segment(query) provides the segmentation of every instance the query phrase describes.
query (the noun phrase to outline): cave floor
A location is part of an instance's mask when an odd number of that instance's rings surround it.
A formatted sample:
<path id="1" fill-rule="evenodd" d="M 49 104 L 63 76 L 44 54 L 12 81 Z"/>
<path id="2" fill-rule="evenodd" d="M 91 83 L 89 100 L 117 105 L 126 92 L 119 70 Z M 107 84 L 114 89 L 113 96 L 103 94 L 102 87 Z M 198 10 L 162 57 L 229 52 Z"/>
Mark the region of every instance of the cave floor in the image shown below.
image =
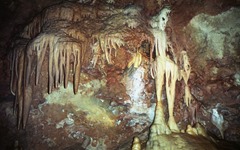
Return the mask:
<path id="1" fill-rule="evenodd" d="M 146 139 L 148 136 L 148 130 L 143 133 L 138 135 L 132 135 L 131 128 L 128 127 L 123 123 L 116 128 L 112 128 L 110 131 L 108 128 L 100 127 L 98 123 L 87 123 L 84 117 L 79 116 L 79 117 L 75 122 L 75 126 L 68 126 L 60 130 L 51 124 L 51 121 L 46 118 L 34 118 L 37 119 L 43 119 L 41 124 L 36 125 L 32 124 L 33 126 L 28 125 L 26 130 L 17 130 L 16 123 L 16 115 L 13 115 L 12 109 L 13 103 L 13 96 L 6 94 L 1 96 L 0 109 L 1 118 L 0 123 L 0 135 L 1 133 L 0 141 L 1 149 L 12 149 L 16 148 L 31 149 L 53 149 L 72 149 L 70 150 L 79 149 L 122 149 L 120 150 L 130 149 L 133 137 L 134 136 L 138 136 L 140 135 L 141 143 L 143 150 L 146 146 Z M 212 138 L 208 139 L 201 136 L 193 136 L 188 134 L 182 133 L 177 134 L 163 135 L 157 137 L 163 143 L 158 146 L 162 149 L 167 149 L 171 148 L 176 149 L 218 149 L 223 150 L 227 149 L 231 150 L 235 150 L 239 149 L 240 144 Z M 51 114 L 58 118 L 65 118 L 59 114 L 55 113 Z M 124 140 L 118 141 L 118 139 L 122 139 L 123 135 L 125 137 Z M 105 146 L 111 145 L 111 148 Z M 66 111 L 69 108 L 65 108 Z"/>

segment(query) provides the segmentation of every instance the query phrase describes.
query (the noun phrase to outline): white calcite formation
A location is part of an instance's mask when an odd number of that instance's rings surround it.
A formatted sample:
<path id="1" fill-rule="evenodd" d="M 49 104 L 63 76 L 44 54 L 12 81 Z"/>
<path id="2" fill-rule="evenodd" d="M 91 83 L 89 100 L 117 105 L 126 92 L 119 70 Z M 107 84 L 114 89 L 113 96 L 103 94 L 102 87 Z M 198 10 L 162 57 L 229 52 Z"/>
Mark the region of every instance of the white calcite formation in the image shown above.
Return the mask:
<path id="1" fill-rule="evenodd" d="M 31 23 L 25 27 L 19 38 L 13 43 L 13 51 L 11 54 L 11 92 L 16 95 L 15 107 L 18 106 L 18 127 L 26 127 L 29 109 L 34 93 L 34 87 L 47 81 L 48 83 L 48 93 L 53 95 L 60 90 L 64 90 L 62 86 L 66 88 L 71 85 L 73 89 L 76 99 L 80 99 L 78 93 L 82 66 L 103 67 L 104 63 L 109 64 L 114 64 L 114 58 L 117 57 L 120 50 L 124 50 L 128 51 L 131 57 L 130 61 L 126 63 L 126 68 L 133 68 L 133 72 L 127 78 L 126 90 L 134 106 L 129 110 L 133 113 L 141 113 L 142 109 L 147 108 L 146 104 L 140 102 L 146 98 L 141 96 L 145 89 L 145 83 L 143 82 L 145 70 L 142 64 L 142 55 L 140 49 L 143 42 L 148 42 L 150 46 L 150 62 L 151 66 L 150 73 L 155 80 L 156 90 L 156 106 L 153 124 L 151 127 L 150 137 L 147 145 L 147 149 L 155 149 L 159 143 L 158 135 L 168 134 L 179 131 L 173 112 L 175 97 L 176 81 L 183 78 L 185 85 L 185 101 L 188 106 L 191 98 L 188 82 L 191 69 L 187 54 L 184 50 L 181 54 L 179 58 L 175 57 L 174 51 L 169 43 L 165 30 L 168 20 L 170 9 L 166 7 L 150 20 L 141 16 L 141 8 L 134 6 L 129 6 L 123 9 L 106 6 L 98 6 L 94 7 L 77 3 L 67 2 L 45 9 L 42 13 L 35 17 Z M 162 102 L 162 93 L 165 87 L 168 104 L 168 112 L 169 116 L 168 121 L 165 121 L 164 106 Z M 62 98 L 47 98 L 48 102 L 60 100 Z M 95 120 L 94 116 L 89 116 L 88 120 Z M 73 121 L 68 117 L 69 125 Z M 155 58 L 153 58 L 153 52 L 155 52 Z M 180 65 L 176 64 L 179 59 Z M 173 55 L 171 57 L 167 51 Z M 68 84 L 70 80 L 73 84 Z M 141 106 L 141 110 L 136 108 Z M 88 112 L 92 111 L 89 108 Z M 76 105 L 81 104 L 77 102 Z"/>
<path id="2" fill-rule="evenodd" d="M 190 75 L 191 69 L 190 65 L 186 51 L 182 51 L 179 59 L 180 63 L 180 67 L 179 68 L 176 62 L 177 58 L 174 58 L 171 60 L 169 55 L 167 55 L 167 51 L 171 51 L 174 57 L 175 57 L 173 49 L 167 49 L 172 46 L 168 44 L 167 35 L 166 37 L 165 28 L 168 20 L 168 16 L 170 12 L 170 8 L 163 8 L 159 13 L 159 14 L 153 17 L 150 23 L 152 27 L 152 32 L 154 36 L 154 42 L 156 59 L 152 60 L 151 74 L 155 79 L 157 102 L 154 121 L 150 131 L 150 136 L 149 140 L 147 144 L 147 149 L 161 149 L 160 145 L 164 142 L 160 140 L 160 136 L 165 134 L 169 134 L 173 132 L 180 132 L 174 118 L 173 114 L 174 106 L 175 95 L 176 81 L 183 79 L 185 83 L 185 97 L 184 97 L 187 107 L 191 101 L 191 94 L 187 83 Z M 168 104 L 168 108 L 169 114 L 168 123 L 165 122 L 164 108 L 161 97 L 162 97 L 163 85 L 165 85 Z"/>
<path id="3" fill-rule="evenodd" d="M 42 82 L 48 82 L 48 93 L 51 93 L 55 88 L 59 88 L 62 84 L 67 89 L 69 81 L 73 82 L 73 92 L 76 94 L 79 88 L 81 69 L 84 64 L 95 67 L 104 63 L 113 64 L 113 58 L 118 55 L 118 50 L 122 48 L 128 49 L 129 53 L 134 54 L 141 45 L 143 41 L 147 41 L 153 46 L 153 37 L 151 33 L 147 28 L 146 21 L 140 14 L 141 9 L 137 7 L 128 7 L 124 9 L 119 9 L 109 6 L 100 5 L 95 7 L 86 4 L 82 5 L 81 2 L 85 3 L 85 1 L 80 1 L 80 3 L 74 3 L 68 2 L 53 6 L 44 10 L 27 25 L 24 30 L 13 43 L 11 58 L 11 92 L 16 96 L 15 107 L 18 107 L 18 127 L 20 128 L 22 123 L 24 129 L 25 128 L 31 103 L 34 93 L 34 86 L 42 85 Z M 142 61 L 134 62 L 134 66 L 139 66 Z M 113 1 L 108 1 L 112 3 Z"/>
<path id="4" fill-rule="evenodd" d="M 221 136 L 222 139 L 224 139 L 224 133 L 225 129 L 226 129 L 224 125 L 225 125 L 224 122 L 225 122 L 224 119 L 223 115 L 220 113 L 219 113 L 217 108 L 213 108 L 215 109 L 212 109 L 212 113 L 211 122 L 219 129 Z"/>

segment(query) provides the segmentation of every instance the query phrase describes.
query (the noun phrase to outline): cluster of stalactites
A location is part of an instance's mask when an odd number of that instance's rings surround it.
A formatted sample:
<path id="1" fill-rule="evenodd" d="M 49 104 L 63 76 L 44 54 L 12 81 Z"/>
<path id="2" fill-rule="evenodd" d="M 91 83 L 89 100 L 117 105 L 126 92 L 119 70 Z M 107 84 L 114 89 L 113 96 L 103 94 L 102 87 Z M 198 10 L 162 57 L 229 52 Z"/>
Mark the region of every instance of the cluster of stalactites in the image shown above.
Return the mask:
<path id="1" fill-rule="evenodd" d="M 40 76 L 43 63 L 46 56 L 48 56 L 48 92 L 51 93 L 53 87 L 57 87 L 63 83 L 65 87 L 67 87 L 70 73 L 73 75 L 74 93 L 77 93 L 79 84 L 81 67 L 83 60 L 84 55 L 86 51 L 86 45 L 79 41 L 80 42 L 69 41 L 67 42 L 62 38 L 53 34 L 49 34 L 41 33 L 36 38 L 26 45 L 22 45 L 12 52 L 11 71 L 12 72 L 11 79 L 11 91 L 16 95 L 15 104 L 15 108 L 17 105 L 18 115 L 18 128 L 23 121 L 23 126 L 25 129 L 28 113 L 32 99 L 31 95 L 32 91 L 31 87 L 32 75 L 35 74 L 35 82 L 36 86 L 40 81 Z"/>
<path id="2" fill-rule="evenodd" d="M 63 84 L 66 88 L 71 76 L 74 84 L 74 93 L 77 93 L 80 77 L 81 67 L 84 62 L 90 60 L 84 60 L 85 55 L 90 56 L 91 52 L 86 51 L 89 47 L 92 51 L 92 58 L 85 58 L 87 59 L 91 59 L 94 67 L 97 63 L 99 56 L 105 56 L 103 59 L 109 63 L 113 63 L 112 57 L 114 52 L 115 57 L 117 54 L 117 50 L 122 46 L 126 46 L 129 48 L 130 42 L 135 49 L 141 47 L 141 42 L 146 40 L 151 41 L 150 33 L 145 32 L 147 28 L 143 19 L 140 13 L 141 9 L 135 6 L 131 6 L 124 9 L 116 9 L 110 6 L 99 6 L 93 7 L 86 5 L 84 5 L 68 2 L 53 6 L 42 11 L 39 15 L 34 18 L 30 24 L 26 26 L 20 36 L 25 42 L 19 46 L 15 43 L 16 49 L 12 52 L 11 67 L 11 90 L 16 96 L 15 106 L 18 106 L 18 124 L 19 128 L 22 121 L 24 129 L 25 127 L 27 118 L 32 98 L 32 90 L 33 84 L 30 82 L 35 81 L 35 86 L 40 82 L 42 77 L 48 76 L 48 92 L 51 93 L 53 89 Z M 139 61 L 137 61 L 135 66 L 139 66 Z M 44 74 L 40 71 L 44 68 Z M 42 65 L 48 65 L 47 68 Z"/>
<path id="3" fill-rule="evenodd" d="M 116 52 L 114 54 L 115 58 L 117 54 L 117 49 L 124 45 L 125 44 L 123 40 L 122 39 L 122 35 L 119 33 L 115 33 L 117 34 L 111 34 L 113 35 L 108 34 L 108 35 L 101 34 L 96 37 L 97 41 L 92 45 L 92 51 L 93 55 L 92 62 L 94 68 L 96 64 L 101 53 L 102 51 L 105 55 L 105 58 L 107 62 L 107 63 L 112 64 L 112 51 Z"/>
<path id="4" fill-rule="evenodd" d="M 70 71 L 74 76 L 74 93 L 76 93 L 78 89 L 79 78 L 80 74 L 82 59 L 83 61 L 83 56 L 86 51 L 85 45 L 79 41 L 75 42 L 71 41 L 65 42 L 65 40 L 58 36 L 51 34 L 46 34 L 42 33 L 35 38 L 27 47 L 26 54 L 26 77 L 25 82 L 26 80 L 26 85 L 29 84 L 31 74 L 34 71 L 32 65 L 36 61 L 36 66 L 35 76 L 36 74 L 35 83 L 38 84 L 39 82 L 39 78 L 41 71 L 42 65 L 47 51 L 48 55 L 48 92 L 51 93 L 53 86 L 57 87 L 64 82 L 64 86 L 67 87 Z"/>
<path id="5" fill-rule="evenodd" d="M 88 17 L 92 18 L 96 17 L 96 13 L 92 10 L 94 9 L 87 6 L 75 5 L 72 3 L 63 3 L 44 10 L 41 14 L 35 17 L 30 24 L 25 27 L 23 32 L 20 34 L 21 40 L 26 42 L 18 44 L 17 43 L 13 44 L 15 48 L 11 54 L 11 85 L 10 87 L 12 92 L 15 96 L 15 111 L 17 107 L 18 119 L 18 129 L 22 124 L 24 129 L 25 128 L 32 99 L 32 83 L 33 75 L 35 75 L 35 84 L 37 85 L 41 80 L 41 70 L 45 60 L 48 64 L 47 74 L 48 76 L 48 92 L 51 93 L 52 89 L 63 83 L 66 88 L 71 75 L 73 76 L 74 90 L 73 88 L 74 93 L 77 93 L 79 84 L 81 68 L 83 61 L 84 55 L 87 49 L 88 41 L 89 41 L 81 30 L 74 24 L 81 21 Z"/>
<path id="6" fill-rule="evenodd" d="M 26 68 L 24 60 L 26 59 L 25 56 L 25 50 L 27 42 L 26 40 L 20 40 L 20 42 L 13 46 L 15 46 L 15 47 L 10 55 L 11 62 L 10 65 L 11 74 L 10 89 L 13 95 L 15 95 L 14 111 L 15 111 L 17 106 L 18 106 L 18 128 L 20 128 L 20 125 L 22 121 L 23 123 L 23 127 L 25 127 L 25 123 L 27 119 L 28 109 L 26 109 L 29 105 L 29 101 L 27 101 L 31 98 L 32 92 L 32 91 L 28 86 L 24 86 L 25 80 L 27 78 L 24 78 L 26 70 Z M 27 107 L 22 107 L 25 106 Z"/>
<path id="7" fill-rule="evenodd" d="M 141 9 L 139 7 L 133 6 L 128 6 L 117 13 L 108 18 L 103 21 L 104 23 L 104 27 L 100 32 L 93 35 L 93 39 L 95 39 L 92 45 L 92 49 L 93 55 L 92 62 L 94 68 L 102 53 L 105 55 L 105 59 L 107 63 L 112 64 L 113 63 L 112 56 L 117 56 L 117 49 L 118 49 L 123 46 L 127 46 L 129 47 L 134 46 L 135 49 L 139 48 L 144 40 L 151 41 L 153 40 L 147 34 L 147 33 L 138 32 L 136 37 L 132 30 L 137 28 L 138 27 L 142 24 L 144 24 L 140 13 Z M 133 41 L 137 39 L 138 40 L 137 44 L 135 41 Z M 140 29 L 143 30 L 145 26 Z M 147 30 L 147 28 L 144 29 Z M 153 43 L 152 41 L 151 44 Z M 113 53 L 114 50 L 114 55 Z"/>

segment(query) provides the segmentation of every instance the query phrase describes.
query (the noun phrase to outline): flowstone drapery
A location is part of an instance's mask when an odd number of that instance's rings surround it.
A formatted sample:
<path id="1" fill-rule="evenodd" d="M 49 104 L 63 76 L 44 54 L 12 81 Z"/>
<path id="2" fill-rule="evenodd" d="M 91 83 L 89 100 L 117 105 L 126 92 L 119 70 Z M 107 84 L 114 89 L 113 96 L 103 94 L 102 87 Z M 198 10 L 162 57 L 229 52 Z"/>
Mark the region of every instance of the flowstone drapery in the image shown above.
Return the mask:
<path id="1" fill-rule="evenodd" d="M 186 85 L 185 90 L 185 101 L 188 107 L 191 99 L 191 95 L 187 83 L 190 73 L 190 66 L 186 52 L 184 50 L 181 54 L 180 63 L 182 66 L 178 67 L 174 53 L 172 49 L 167 49 L 172 46 L 168 44 L 167 39 L 165 31 L 166 24 L 168 20 L 168 16 L 171 10 L 167 7 L 162 9 L 158 15 L 154 16 L 152 20 L 151 25 L 153 29 L 151 30 L 154 36 L 155 55 L 156 57 L 152 64 L 151 70 L 151 74 L 155 80 L 157 100 L 157 103 L 155 111 L 155 118 L 150 130 L 150 135 L 149 140 L 147 144 L 147 149 L 159 149 L 160 139 L 157 135 L 169 134 L 173 132 L 179 132 L 179 130 L 173 115 L 175 95 L 175 90 L 177 78 L 179 81 L 183 77 L 184 81 Z M 168 104 L 168 113 L 169 111 L 168 126 L 166 123 L 164 113 L 164 107 L 162 101 L 162 93 L 164 82 L 165 81 L 166 92 Z M 173 54 L 173 60 L 171 60 L 169 55 L 167 55 L 167 51 L 172 51 L 169 53 Z"/>
<path id="2" fill-rule="evenodd" d="M 164 8 L 164 10 L 163 8 L 157 17 L 156 15 L 153 19 L 152 26 L 153 27 L 152 32 L 154 36 L 155 40 L 155 47 L 156 57 L 153 64 L 152 72 L 155 72 L 154 75 L 156 87 L 157 99 L 156 113 L 154 122 L 152 128 L 157 128 L 152 130 L 156 130 L 157 134 L 168 134 L 172 132 L 169 130 L 169 126 L 172 131 L 178 132 L 179 130 L 175 122 L 175 120 L 173 116 L 173 109 L 175 97 L 175 87 L 176 81 L 178 77 L 178 67 L 175 62 L 170 59 L 169 56 L 167 56 L 166 52 L 168 48 L 166 34 L 164 30 L 165 30 L 166 24 L 168 20 L 168 14 L 170 13 L 170 9 L 168 8 Z M 165 79 L 166 93 L 168 102 L 169 118 L 168 124 L 169 125 L 165 124 L 165 120 L 162 101 L 161 99 L 162 95 L 162 88 L 164 84 L 164 76 L 165 74 Z"/>

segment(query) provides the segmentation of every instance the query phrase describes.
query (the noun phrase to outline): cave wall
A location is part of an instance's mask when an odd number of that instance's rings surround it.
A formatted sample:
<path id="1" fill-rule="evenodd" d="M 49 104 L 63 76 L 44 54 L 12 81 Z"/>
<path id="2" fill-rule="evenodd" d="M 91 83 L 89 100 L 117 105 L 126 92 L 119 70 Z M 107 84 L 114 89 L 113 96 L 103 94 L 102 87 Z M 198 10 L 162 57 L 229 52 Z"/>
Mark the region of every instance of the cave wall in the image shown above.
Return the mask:
<path id="1" fill-rule="evenodd" d="M 190 83 L 191 92 L 194 98 L 194 103 L 191 107 L 198 107 L 197 119 L 207 130 L 214 138 L 221 139 L 222 137 L 219 128 L 213 120 L 214 112 L 213 110 L 217 110 L 217 114 L 224 117 L 224 121 L 222 127 L 224 130 L 224 138 L 229 141 L 239 142 L 240 138 L 239 128 L 240 124 L 239 111 L 240 104 L 239 69 L 240 64 L 239 35 L 240 34 L 239 23 L 239 1 L 236 0 L 232 1 L 216 0 L 206 1 L 202 0 L 190 1 L 168 1 L 173 10 L 167 31 L 170 39 L 177 53 L 183 49 L 187 51 L 189 55 L 192 68 L 192 72 L 190 78 Z M 6 128 L 11 128 L 7 133 L 12 134 L 18 132 L 14 129 L 16 118 L 11 117 L 12 113 L 10 108 L 13 97 L 9 93 L 9 65 L 6 58 L 8 53 L 7 47 L 11 41 L 10 37 L 22 30 L 25 25 L 39 12 L 45 7 L 61 2 L 59 1 L 23 1 L 1 2 L 2 11 L 1 16 L 1 66 L 2 73 L 1 76 L 1 84 L 2 114 L 6 115 L 12 122 L 0 124 Z M 61 106 L 50 106 L 49 104 L 43 105 L 43 110 L 47 111 L 49 109 L 55 110 L 52 114 L 50 113 L 43 118 L 39 117 L 41 112 L 35 107 L 41 107 L 37 101 L 37 105 L 33 105 L 30 124 L 37 129 L 32 129 L 32 133 L 29 132 L 27 139 L 31 141 L 31 134 L 37 131 L 38 128 L 44 128 L 44 124 L 53 125 L 44 131 L 54 130 L 63 126 L 67 127 L 57 135 L 46 133 L 47 136 L 43 136 L 43 145 L 51 147 L 56 145 L 59 139 L 54 141 L 55 137 L 61 135 L 64 137 L 68 133 L 71 140 L 68 139 L 69 145 L 74 145 L 73 139 L 83 142 L 88 144 L 90 140 L 81 134 L 75 131 L 80 129 L 67 128 L 72 125 L 72 119 L 76 119 L 75 123 L 82 121 L 70 115 L 74 112 L 70 105 L 66 108 Z M 104 98 L 101 94 L 105 92 L 104 96 L 108 95 L 109 100 L 117 95 L 119 99 L 128 95 L 123 95 L 124 91 L 120 84 L 115 83 L 115 78 L 119 79 L 118 69 L 109 67 L 107 71 L 116 73 L 109 75 L 110 83 L 112 88 L 106 89 L 105 83 L 103 84 L 91 79 L 85 79 L 86 83 L 81 86 L 90 87 L 98 83 L 103 90 L 97 94 L 99 98 Z M 191 112 L 182 102 L 182 94 L 181 92 L 176 95 L 179 99 L 175 109 L 176 120 L 183 129 L 186 124 L 191 123 L 192 119 Z M 130 1 L 126 1 L 128 0 L 115 3 L 119 7 L 127 4 L 136 3 L 143 7 L 148 17 L 155 14 L 160 8 L 155 1 L 140 1 L 142 0 Z M 124 112 L 126 108 L 112 101 L 110 108 L 113 112 L 119 113 Z M 147 80 L 150 84 L 146 89 L 151 97 L 153 87 L 153 81 Z M 14 141 L 19 139 L 11 136 L 13 142 L 5 145 L 13 145 Z M 142 126 L 133 128 L 142 132 Z M 22 136 L 25 134 L 21 132 L 17 136 Z M 132 111 L 136 112 L 143 111 L 134 109 Z M 123 103 L 123 100 L 117 100 L 117 102 Z M 38 124 L 40 120 L 44 122 L 43 124 Z M 40 100 L 42 104 L 46 100 Z M 144 105 L 150 105 L 147 101 Z M 149 124 L 143 128 L 147 129 Z M 112 95 L 106 92 L 111 91 Z M 98 143 L 95 140 L 95 147 Z M 96 103 L 93 99 L 91 102 Z M 56 120 L 51 120 L 51 117 Z M 16 15 L 9 15 L 11 13 Z M 77 147 L 81 145 L 75 145 Z"/>
<path id="2" fill-rule="evenodd" d="M 184 29 L 185 35 L 188 40 L 189 50 L 192 59 L 191 64 L 196 67 L 193 67 L 191 84 L 192 86 L 192 93 L 198 102 L 200 102 L 205 112 L 205 117 L 200 119 L 206 126 L 209 131 L 216 134 L 219 138 L 223 138 L 218 131 L 216 133 L 216 128 L 212 128 L 210 124 L 213 124 L 225 132 L 225 139 L 232 141 L 237 141 L 239 136 L 234 133 L 233 130 L 238 131 L 239 121 L 238 111 L 239 101 L 239 71 L 240 67 L 239 62 L 239 18 L 239 8 L 233 7 L 226 11 L 215 15 L 210 15 L 202 13 L 194 16 Z M 214 122 L 214 116 L 213 109 L 216 109 L 222 117 L 223 115 L 224 121 L 222 125 L 217 125 Z M 210 120 L 204 120 L 208 118 Z"/>

